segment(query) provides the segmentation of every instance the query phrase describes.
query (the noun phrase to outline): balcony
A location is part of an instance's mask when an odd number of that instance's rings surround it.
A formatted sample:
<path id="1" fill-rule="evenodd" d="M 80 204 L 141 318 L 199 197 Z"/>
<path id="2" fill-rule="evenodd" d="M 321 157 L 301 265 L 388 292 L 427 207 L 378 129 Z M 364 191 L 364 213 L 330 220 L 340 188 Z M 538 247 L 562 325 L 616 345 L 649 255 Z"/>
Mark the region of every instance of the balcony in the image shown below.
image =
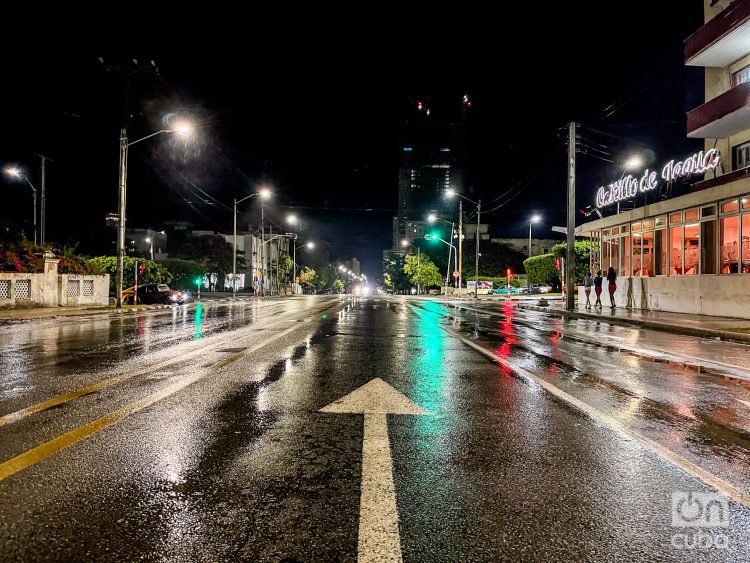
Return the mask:
<path id="1" fill-rule="evenodd" d="M 685 41 L 685 64 L 692 66 L 725 68 L 750 52 L 750 0 L 735 0 L 723 11 L 700 28 Z"/>
<path id="2" fill-rule="evenodd" d="M 750 128 L 750 81 L 739 85 L 687 113 L 687 137 L 692 138 L 725 138 Z"/>

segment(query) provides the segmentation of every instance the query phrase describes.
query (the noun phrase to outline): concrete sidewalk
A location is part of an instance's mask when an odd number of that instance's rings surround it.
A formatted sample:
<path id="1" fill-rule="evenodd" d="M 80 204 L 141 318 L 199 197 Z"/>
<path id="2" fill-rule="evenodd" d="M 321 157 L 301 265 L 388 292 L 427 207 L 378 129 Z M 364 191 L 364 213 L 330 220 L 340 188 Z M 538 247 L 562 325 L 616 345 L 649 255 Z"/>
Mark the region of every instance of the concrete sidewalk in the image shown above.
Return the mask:
<path id="1" fill-rule="evenodd" d="M 564 302 L 556 302 L 544 307 L 536 304 L 519 304 L 519 308 L 545 312 L 562 317 L 592 320 L 614 324 L 636 326 L 699 337 L 718 338 L 745 343 L 750 343 L 750 320 L 726 317 L 656 311 L 645 311 L 620 307 L 613 310 L 606 306 L 601 310 L 586 309 L 577 302 L 575 310 L 570 311 L 566 310 Z"/>

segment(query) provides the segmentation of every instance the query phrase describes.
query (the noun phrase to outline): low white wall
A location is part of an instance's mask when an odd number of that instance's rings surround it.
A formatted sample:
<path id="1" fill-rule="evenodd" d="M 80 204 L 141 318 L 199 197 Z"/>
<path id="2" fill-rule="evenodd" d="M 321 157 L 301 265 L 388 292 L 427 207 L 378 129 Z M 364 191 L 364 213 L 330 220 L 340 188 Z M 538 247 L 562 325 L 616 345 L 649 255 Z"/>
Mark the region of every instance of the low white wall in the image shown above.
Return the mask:
<path id="1" fill-rule="evenodd" d="M 616 303 L 619 307 L 629 307 L 635 309 L 699 314 L 750 319 L 750 275 L 744 274 L 733 275 L 707 275 L 652 277 L 619 277 L 617 281 L 618 288 L 615 295 Z M 603 285 L 602 300 L 604 307 L 610 306 L 606 278 Z M 584 287 L 579 286 L 579 302 L 585 303 Z M 592 287 L 592 303 L 595 298 Z"/>
<path id="2" fill-rule="evenodd" d="M 109 275 L 80 275 L 66 274 L 58 275 L 58 259 L 45 259 L 44 266 L 44 273 L 22 273 L 0 272 L 0 306 L 11 307 L 22 304 L 52 307 L 56 306 L 93 305 L 108 305 L 109 281 Z M 75 283 L 69 285 L 70 280 Z"/>

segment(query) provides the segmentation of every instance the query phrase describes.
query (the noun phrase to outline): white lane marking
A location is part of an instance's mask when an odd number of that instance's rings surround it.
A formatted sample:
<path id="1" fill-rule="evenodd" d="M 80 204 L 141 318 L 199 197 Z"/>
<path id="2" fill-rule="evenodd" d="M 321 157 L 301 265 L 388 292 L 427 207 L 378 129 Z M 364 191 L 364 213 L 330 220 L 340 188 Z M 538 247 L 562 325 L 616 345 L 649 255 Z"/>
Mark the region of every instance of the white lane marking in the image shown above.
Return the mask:
<path id="1" fill-rule="evenodd" d="M 441 326 L 441 329 L 455 337 L 467 345 L 500 364 L 512 370 L 523 377 L 535 383 L 556 397 L 574 406 L 594 420 L 605 424 L 629 438 L 635 440 L 652 452 L 718 491 L 737 503 L 750 509 L 750 495 L 704 469 L 680 455 L 662 446 L 656 442 L 624 426 L 621 422 L 576 398 L 543 379 L 533 374 L 513 361 L 501 357 L 471 341 L 461 335 Z"/>
<path id="2" fill-rule="evenodd" d="M 337 413 L 364 414 L 364 423 L 360 517 L 358 541 L 358 559 L 359 563 L 402 561 L 395 488 L 393 477 L 393 463 L 390 448 L 387 423 L 387 414 L 414 415 L 428 415 L 432 414 L 409 399 L 380 378 L 375 378 L 344 397 L 331 403 L 319 411 L 326 413 Z"/>

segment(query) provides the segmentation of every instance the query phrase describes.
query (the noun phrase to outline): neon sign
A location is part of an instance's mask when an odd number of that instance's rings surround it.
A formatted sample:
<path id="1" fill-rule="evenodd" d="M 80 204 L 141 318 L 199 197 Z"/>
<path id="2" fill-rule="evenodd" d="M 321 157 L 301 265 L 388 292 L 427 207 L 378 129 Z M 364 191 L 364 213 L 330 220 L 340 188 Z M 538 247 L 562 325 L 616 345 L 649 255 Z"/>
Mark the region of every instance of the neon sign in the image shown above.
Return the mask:
<path id="1" fill-rule="evenodd" d="M 606 186 L 600 187 L 596 194 L 596 205 L 599 209 L 621 201 L 633 198 L 639 193 L 645 193 L 658 187 L 657 172 L 646 169 L 642 177 L 638 178 L 631 175 L 626 176 Z M 720 155 L 714 148 L 705 152 L 701 151 L 682 161 L 670 161 L 662 168 L 661 179 L 668 183 L 691 175 L 703 173 L 707 170 L 716 168 L 720 162 Z"/>

